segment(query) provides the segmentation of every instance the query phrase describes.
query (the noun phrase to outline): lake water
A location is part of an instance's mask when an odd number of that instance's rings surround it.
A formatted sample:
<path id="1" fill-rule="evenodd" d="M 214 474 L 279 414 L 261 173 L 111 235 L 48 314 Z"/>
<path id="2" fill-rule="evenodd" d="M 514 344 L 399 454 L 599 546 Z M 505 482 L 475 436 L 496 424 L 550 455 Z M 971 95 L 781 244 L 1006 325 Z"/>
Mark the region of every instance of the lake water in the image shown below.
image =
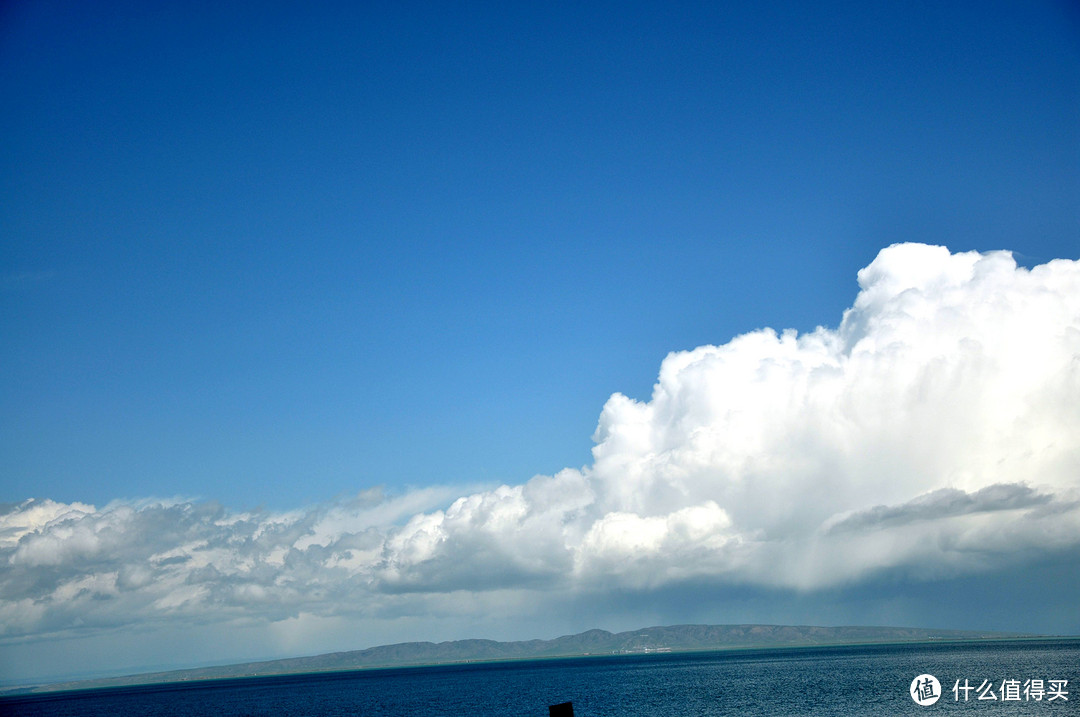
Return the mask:
<path id="1" fill-rule="evenodd" d="M 199 683 L 133 687 L 0 699 L 0 715 L 79 716 L 114 715 L 176 716 L 263 715 L 288 716 L 360 716 L 502 715 L 547 717 L 549 705 L 572 700 L 575 717 L 686 715 L 925 715 L 933 713 L 995 715 L 1080 715 L 1080 639 L 1067 640 L 839 647 L 617 656 L 360 671 L 347 673 L 250 678 Z M 914 679 L 923 673 L 935 676 L 941 685 L 937 703 L 921 707 L 908 692 Z"/>

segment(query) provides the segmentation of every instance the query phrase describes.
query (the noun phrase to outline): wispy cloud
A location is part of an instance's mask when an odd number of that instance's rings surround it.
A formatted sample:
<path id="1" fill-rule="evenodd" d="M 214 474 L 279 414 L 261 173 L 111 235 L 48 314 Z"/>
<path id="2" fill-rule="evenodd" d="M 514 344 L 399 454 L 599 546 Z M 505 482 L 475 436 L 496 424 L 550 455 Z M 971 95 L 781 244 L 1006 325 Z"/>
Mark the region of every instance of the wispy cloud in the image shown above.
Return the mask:
<path id="1" fill-rule="evenodd" d="M 889 570 L 940 576 L 992 570 L 1036 554 L 1070 551 L 1080 543 L 1080 262 L 1061 260 L 1024 270 L 1006 252 L 952 254 L 942 247 L 908 244 L 887 248 L 859 274 L 860 292 L 836 329 L 821 328 L 806 334 L 766 329 L 665 357 L 650 401 L 613 395 L 600 414 L 592 465 L 462 496 L 449 487 L 387 497 L 376 491 L 287 513 L 233 512 L 213 503 L 181 501 L 93 506 L 38 499 L 7 506 L 0 518 L 0 628 L 8 638 L 161 621 L 283 620 L 301 615 L 358 616 L 453 613 L 490 596 L 664 589 L 689 582 L 810 590 L 857 584 Z"/>
<path id="2" fill-rule="evenodd" d="M 1041 494 L 1024 484 L 996 484 L 971 493 L 951 488 L 943 488 L 918 497 L 902 505 L 896 506 L 877 506 L 840 518 L 827 529 L 828 533 L 901 526 L 920 521 L 940 520 L 979 513 L 1024 509 L 1047 505 L 1053 501 L 1052 496 Z"/>

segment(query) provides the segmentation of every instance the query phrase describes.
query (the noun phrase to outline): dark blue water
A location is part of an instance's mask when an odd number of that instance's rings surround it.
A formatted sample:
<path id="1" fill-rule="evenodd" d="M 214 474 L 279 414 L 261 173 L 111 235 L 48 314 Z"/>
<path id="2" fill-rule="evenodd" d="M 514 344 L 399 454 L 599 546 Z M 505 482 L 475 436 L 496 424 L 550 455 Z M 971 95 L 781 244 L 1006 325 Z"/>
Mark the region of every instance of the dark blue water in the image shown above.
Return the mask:
<path id="1" fill-rule="evenodd" d="M 210 715 L 351 716 L 505 715 L 546 717 L 548 705 L 572 700 L 576 717 L 652 715 L 923 715 L 933 713 L 996 715 L 1080 715 L 1080 639 L 1038 642 L 995 642 L 961 645 L 934 644 L 619 656 L 365 671 L 333 674 L 253 678 L 177 685 L 146 686 L 0 699 L 0 715 L 79 716 L 113 715 L 180 716 Z M 935 705 L 918 706 L 908 694 L 912 680 L 923 672 L 935 675 L 941 683 L 941 698 Z M 1028 682 L 1029 691 L 1010 701 L 1015 689 L 1003 693 L 1006 681 Z M 1067 680 L 1053 701 L 1051 680 Z M 954 684 L 966 681 L 972 690 L 953 692 Z M 1039 692 L 1033 680 L 1043 680 L 1042 700 L 1033 699 Z M 978 688 L 990 684 L 982 696 L 998 698 L 978 700 Z"/>

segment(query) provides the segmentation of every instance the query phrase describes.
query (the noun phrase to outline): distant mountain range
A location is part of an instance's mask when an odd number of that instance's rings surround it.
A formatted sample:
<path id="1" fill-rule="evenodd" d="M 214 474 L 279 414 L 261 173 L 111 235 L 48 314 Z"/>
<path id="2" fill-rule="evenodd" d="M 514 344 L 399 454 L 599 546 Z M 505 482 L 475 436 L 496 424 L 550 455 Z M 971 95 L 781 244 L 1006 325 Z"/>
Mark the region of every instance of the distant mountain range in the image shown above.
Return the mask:
<path id="1" fill-rule="evenodd" d="M 18 690 L 22 692 L 53 691 L 243 677 L 489 661 L 712 650 L 935 641 L 963 641 L 1028 637 L 1032 636 L 1011 633 L 884 627 L 833 627 L 754 625 L 679 625 L 653 627 L 618 633 L 597 629 L 553 639 L 504 642 L 476 639 L 441 642 L 411 642 L 322 655 L 60 683 Z"/>

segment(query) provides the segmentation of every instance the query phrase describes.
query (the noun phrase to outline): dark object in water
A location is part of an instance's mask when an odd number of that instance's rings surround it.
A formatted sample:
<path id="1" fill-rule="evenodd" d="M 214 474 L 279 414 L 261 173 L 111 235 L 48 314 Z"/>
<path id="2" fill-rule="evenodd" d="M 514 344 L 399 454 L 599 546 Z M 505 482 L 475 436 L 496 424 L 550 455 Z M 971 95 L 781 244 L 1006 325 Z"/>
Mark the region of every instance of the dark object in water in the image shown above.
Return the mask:
<path id="1" fill-rule="evenodd" d="M 572 702 L 567 702 L 549 706 L 549 717 L 574 717 Z"/>

